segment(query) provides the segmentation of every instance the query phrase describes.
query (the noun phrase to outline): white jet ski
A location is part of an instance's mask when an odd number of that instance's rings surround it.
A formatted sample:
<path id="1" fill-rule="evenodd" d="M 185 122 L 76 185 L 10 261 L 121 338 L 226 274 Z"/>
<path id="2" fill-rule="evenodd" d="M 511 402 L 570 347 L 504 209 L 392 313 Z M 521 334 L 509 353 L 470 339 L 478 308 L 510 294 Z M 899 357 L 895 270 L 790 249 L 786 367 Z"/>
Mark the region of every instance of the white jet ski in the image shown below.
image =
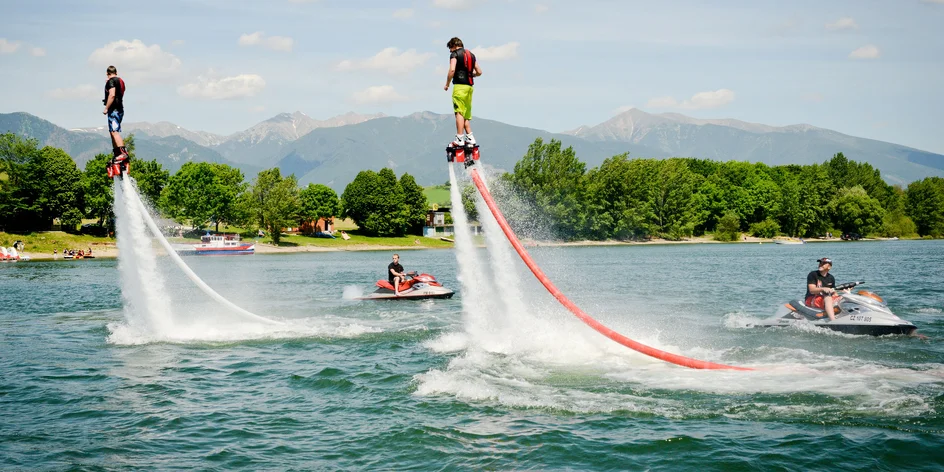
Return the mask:
<path id="1" fill-rule="evenodd" d="M 437 281 L 435 277 L 429 274 L 418 274 L 415 272 L 406 273 L 409 279 L 401 283 L 399 295 L 395 295 L 394 285 L 387 280 L 378 280 L 375 285 L 379 288 L 374 292 L 358 299 L 365 300 L 406 300 L 429 299 L 438 299 L 451 298 L 455 292 L 444 287 Z"/>
<path id="2" fill-rule="evenodd" d="M 758 327 L 781 327 L 804 323 L 849 334 L 878 336 L 889 335 L 913 335 L 917 328 L 913 324 L 900 318 L 890 311 L 883 299 L 875 293 L 863 290 L 853 293 L 844 291 L 865 283 L 860 281 L 840 285 L 836 287 L 835 320 L 830 321 L 824 309 L 807 306 L 803 299 L 792 300 L 780 307 L 774 316 L 754 325 Z"/>

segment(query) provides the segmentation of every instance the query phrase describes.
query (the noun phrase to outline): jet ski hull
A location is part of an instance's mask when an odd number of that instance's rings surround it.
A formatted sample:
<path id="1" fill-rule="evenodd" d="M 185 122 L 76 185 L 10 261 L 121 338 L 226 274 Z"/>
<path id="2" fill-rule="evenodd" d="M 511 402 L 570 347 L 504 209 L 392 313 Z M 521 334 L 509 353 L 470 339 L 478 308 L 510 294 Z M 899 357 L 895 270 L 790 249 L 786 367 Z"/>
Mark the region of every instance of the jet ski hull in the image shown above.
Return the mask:
<path id="1" fill-rule="evenodd" d="M 385 289 L 380 289 L 364 297 L 358 298 L 361 300 L 411 300 L 434 299 L 446 299 L 450 298 L 454 295 L 454 291 L 438 287 L 430 287 L 428 288 L 412 289 L 400 292 L 399 296 L 392 291 Z M 429 288 L 438 288 L 440 290 L 430 290 Z"/>
<path id="2" fill-rule="evenodd" d="M 799 324 L 810 325 L 848 334 L 877 336 L 896 335 L 913 335 L 918 330 L 916 326 L 892 313 L 881 298 L 870 292 L 861 291 L 857 294 L 842 293 L 839 298 L 834 322 L 829 320 L 823 309 L 806 306 L 802 300 L 795 300 L 784 304 L 773 317 L 756 324 L 759 328 L 794 326 Z"/>

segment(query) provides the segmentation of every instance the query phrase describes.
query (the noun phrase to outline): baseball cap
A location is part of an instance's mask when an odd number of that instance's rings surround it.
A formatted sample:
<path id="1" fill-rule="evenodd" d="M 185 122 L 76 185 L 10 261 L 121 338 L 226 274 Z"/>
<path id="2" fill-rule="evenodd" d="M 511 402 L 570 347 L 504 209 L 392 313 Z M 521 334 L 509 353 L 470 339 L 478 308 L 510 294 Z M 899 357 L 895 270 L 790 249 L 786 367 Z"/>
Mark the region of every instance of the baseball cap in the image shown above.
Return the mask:
<path id="1" fill-rule="evenodd" d="M 827 258 L 822 258 L 817 260 L 817 262 L 821 264 L 819 265 L 826 264 L 832 264 L 833 262 L 831 259 Z"/>

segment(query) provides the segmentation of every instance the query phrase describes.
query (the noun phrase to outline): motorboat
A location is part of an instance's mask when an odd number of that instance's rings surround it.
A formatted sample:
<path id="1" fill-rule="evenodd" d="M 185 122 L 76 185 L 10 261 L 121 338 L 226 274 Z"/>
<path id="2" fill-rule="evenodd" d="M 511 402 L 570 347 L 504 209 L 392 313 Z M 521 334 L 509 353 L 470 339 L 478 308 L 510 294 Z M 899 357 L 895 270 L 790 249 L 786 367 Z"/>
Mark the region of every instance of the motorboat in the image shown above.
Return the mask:
<path id="1" fill-rule="evenodd" d="M 194 253 L 198 255 L 237 255 L 254 254 L 254 244 L 241 241 L 239 235 L 215 235 L 207 234 L 201 237 L 201 244 L 192 246 Z"/>
<path id="2" fill-rule="evenodd" d="M 385 279 L 376 281 L 377 290 L 367 296 L 358 298 L 362 300 L 405 300 L 428 299 L 440 299 L 451 298 L 455 292 L 444 287 L 438 282 L 434 276 L 425 273 L 419 274 L 415 272 L 411 272 L 406 274 L 409 278 L 400 284 L 400 291 L 399 296 L 395 294 L 394 287 L 392 283 Z"/>
<path id="3" fill-rule="evenodd" d="M 805 241 L 801 238 L 799 239 L 776 239 L 775 242 L 776 244 L 785 245 L 800 245 L 805 244 Z"/>
<path id="4" fill-rule="evenodd" d="M 807 306 L 802 298 L 782 304 L 774 316 L 754 325 L 758 327 L 782 327 L 808 323 L 814 326 L 850 334 L 879 336 L 888 335 L 913 335 L 917 330 L 916 326 L 892 313 L 883 299 L 875 293 L 863 290 L 853 293 L 849 290 L 865 282 L 857 281 L 836 286 L 835 320 L 830 321 L 824 309 Z"/>

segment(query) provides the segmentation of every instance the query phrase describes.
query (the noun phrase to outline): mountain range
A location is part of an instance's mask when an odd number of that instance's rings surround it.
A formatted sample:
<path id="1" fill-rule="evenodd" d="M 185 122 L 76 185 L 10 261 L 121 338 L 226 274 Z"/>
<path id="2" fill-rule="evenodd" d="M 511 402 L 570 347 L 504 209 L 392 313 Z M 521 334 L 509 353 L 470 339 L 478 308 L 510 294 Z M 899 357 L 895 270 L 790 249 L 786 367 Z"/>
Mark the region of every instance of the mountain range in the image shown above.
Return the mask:
<path id="1" fill-rule="evenodd" d="M 324 183 L 341 192 L 360 170 L 392 167 L 398 175 L 409 171 L 422 186 L 446 182 L 445 147 L 454 134 L 454 117 L 423 111 L 402 117 L 348 113 L 320 121 L 300 112 L 279 114 L 246 130 L 226 136 L 186 129 L 169 122 L 123 124 L 125 135 L 134 134 L 138 158 L 156 159 L 173 173 L 187 161 L 219 162 L 242 169 L 249 180 L 260 170 L 278 165 L 284 174 L 295 173 L 301 184 Z M 577 156 L 591 168 L 612 155 L 629 152 L 632 157 L 664 158 L 674 156 L 757 162 L 773 165 L 822 163 L 839 151 L 854 161 L 867 162 L 880 170 L 888 183 L 905 185 L 928 176 L 944 176 L 944 155 L 871 139 L 860 138 L 809 125 L 771 126 L 728 119 L 698 119 L 675 113 L 652 114 L 632 108 L 600 124 L 556 133 L 479 118 L 474 121 L 475 133 L 482 147 L 483 162 L 510 171 L 536 137 L 561 140 L 564 146 L 573 146 Z M 38 117 L 23 112 L 0 115 L 0 132 L 14 132 L 66 150 L 81 167 L 97 153 L 110 151 L 105 128 L 64 129 Z"/>

